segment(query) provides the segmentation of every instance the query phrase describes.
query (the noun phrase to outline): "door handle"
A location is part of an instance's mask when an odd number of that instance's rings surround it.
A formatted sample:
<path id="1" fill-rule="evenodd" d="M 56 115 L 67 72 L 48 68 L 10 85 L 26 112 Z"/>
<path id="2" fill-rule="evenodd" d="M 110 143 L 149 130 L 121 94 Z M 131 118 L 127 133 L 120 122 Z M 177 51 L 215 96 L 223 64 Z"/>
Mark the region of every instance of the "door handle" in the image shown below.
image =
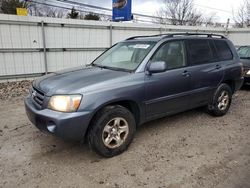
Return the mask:
<path id="1" fill-rule="evenodd" d="M 189 73 L 186 69 L 182 74 L 182 76 L 187 77 L 191 76 L 190 75 L 190 71 Z"/>
<path id="2" fill-rule="evenodd" d="M 221 69 L 222 68 L 221 65 L 217 64 L 216 67 L 216 69 Z"/>

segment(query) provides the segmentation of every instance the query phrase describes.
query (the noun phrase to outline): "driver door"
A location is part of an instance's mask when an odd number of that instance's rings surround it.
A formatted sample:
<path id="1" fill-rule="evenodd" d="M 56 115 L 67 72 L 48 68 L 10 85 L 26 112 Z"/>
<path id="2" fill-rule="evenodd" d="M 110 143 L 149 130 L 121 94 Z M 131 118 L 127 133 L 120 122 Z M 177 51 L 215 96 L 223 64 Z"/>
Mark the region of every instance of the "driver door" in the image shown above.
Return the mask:
<path id="1" fill-rule="evenodd" d="M 146 115 L 147 119 L 153 119 L 159 116 L 165 116 L 163 115 L 173 114 L 177 112 L 183 111 L 189 108 L 188 97 L 190 89 L 190 76 L 189 69 L 187 66 L 186 53 L 185 46 L 183 41 L 179 40 L 180 41 L 173 41 L 167 42 L 160 46 L 156 53 L 151 57 L 150 64 L 159 61 L 164 61 L 167 63 L 168 71 L 161 73 L 149 74 L 145 76 L 146 103 Z"/>

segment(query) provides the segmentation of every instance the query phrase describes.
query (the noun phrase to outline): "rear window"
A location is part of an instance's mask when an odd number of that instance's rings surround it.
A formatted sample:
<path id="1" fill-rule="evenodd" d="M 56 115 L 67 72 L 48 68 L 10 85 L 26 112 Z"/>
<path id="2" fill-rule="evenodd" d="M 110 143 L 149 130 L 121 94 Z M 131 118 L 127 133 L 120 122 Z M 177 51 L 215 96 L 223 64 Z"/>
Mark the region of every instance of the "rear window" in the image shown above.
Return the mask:
<path id="1" fill-rule="evenodd" d="M 231 51 L 229 47 L 227 42 L 225 41 L 220 40 L 216 40 L 214 41 L 218 56 L 218 57 L 220 61 L 231 60 L 233 59 L 233 56 Z"/>
<path id="2" fill-rule="evenodd" d="M 187 43 L 187 47 L 189 54 L 189 59 L 191 64 L 194 65 L 203 64 L 208 63 L 214 61 L 214 56 L 213 52 L 211 48 L 208 40 L 200 39 L 197 39 L 193 40 L 188 40 Z"/>

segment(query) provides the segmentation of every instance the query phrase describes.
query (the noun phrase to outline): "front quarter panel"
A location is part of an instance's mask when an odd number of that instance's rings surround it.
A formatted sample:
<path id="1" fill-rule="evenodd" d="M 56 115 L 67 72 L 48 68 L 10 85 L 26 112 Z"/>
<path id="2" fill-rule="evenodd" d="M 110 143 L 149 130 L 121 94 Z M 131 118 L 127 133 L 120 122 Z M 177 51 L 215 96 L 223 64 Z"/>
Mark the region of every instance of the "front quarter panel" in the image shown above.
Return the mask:
<path id="1" fill-rule="evenodd" d="M 142 122 L 144 118 L 144 107 L 143 103 L 145 99 L 144 73 L 133 73 L 129 75 L 120 79 L 107 83 L 96 84 L 86 88 L 83 94 L 83 98 L 80 106 L 78 110 L 79 111 L 92 111 L 92 117 L 99 110 L 105 106 L 109 104 L 127 100 L 130 101 L 135 102 L 138 106 L 140 110 L 140 115 Z"/>

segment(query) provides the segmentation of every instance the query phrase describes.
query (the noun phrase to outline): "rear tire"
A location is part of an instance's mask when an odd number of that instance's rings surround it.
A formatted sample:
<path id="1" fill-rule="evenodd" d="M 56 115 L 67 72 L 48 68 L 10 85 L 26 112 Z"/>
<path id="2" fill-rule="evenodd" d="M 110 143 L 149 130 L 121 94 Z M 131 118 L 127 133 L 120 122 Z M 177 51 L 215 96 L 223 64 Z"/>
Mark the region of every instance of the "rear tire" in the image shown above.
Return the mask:
<path id="1" fill-rule="evenodd" d="M 112 157 L 120 154 L 126 150 L 132 141 L 136 130 L 136 123 L 134 117 L 130 111 L 122 106 L 116 105 L 114 106 L 108 106 L 104 108 L 98 112 L 90 126 L 91 126 L 88 135 L 88 142 L 90 147 L 97 153 L 102 156 L 107 157 Z"/>
<path id="2" fill-rule="evenodd" d="M 226 84 L 221 84 L 217 89 L 210 103 L 207 107 L 208 112 L 212 115 L 215 116 L 221 116 L 225 115 L 228 111 L 230 107 L 232 99 L 232 89 Z"/>

